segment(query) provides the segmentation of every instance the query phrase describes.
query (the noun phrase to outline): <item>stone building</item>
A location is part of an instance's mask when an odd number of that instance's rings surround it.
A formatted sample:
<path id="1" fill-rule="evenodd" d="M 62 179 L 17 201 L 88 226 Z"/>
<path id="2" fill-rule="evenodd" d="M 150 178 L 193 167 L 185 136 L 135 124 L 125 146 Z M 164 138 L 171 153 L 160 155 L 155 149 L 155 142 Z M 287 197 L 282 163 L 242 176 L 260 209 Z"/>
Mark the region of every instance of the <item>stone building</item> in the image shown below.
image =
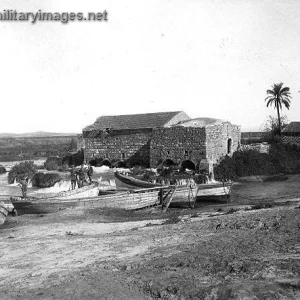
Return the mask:
<path id="1" fill-rule="evenodd" d="M 203 168 L 209 169 L 213 163 L 217 163 L 220 159 L 226 155 L 230 155 L 239 148 L 241 138 L 240 127 L 229 122 L 216 119 L 204 118 L 192 119 L 181 111 L 171 112 L 116 116 L 106 116 L 98 118 L 94 124 L 83 129 L 83 136 L 85 147 L 85 159 L 88 161 L 95 161 L 106 165 L 131 166 L 137 163 L 149 167 L 156 167 L 161 164 L 168 165 L 174 164 L 183 166 L 184 168 L 195 169 Z"/>
<path id="2" fill-rule="evenodd" d="M 300 122 L 290 122 L 282 131 L 282 140 L 283 142 L 288 144 L 300 146 Z"/>

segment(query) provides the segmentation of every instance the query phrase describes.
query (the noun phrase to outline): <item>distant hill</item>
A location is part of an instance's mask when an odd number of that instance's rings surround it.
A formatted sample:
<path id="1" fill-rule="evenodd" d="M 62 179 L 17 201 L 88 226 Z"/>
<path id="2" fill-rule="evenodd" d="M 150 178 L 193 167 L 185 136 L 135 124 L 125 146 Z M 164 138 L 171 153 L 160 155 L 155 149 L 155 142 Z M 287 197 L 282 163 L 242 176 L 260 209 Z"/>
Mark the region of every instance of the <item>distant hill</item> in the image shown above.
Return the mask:
<path id="1" fill-rule="evenodd" d="M 75 136 L 78 134 L 76 133 L 56 133 L 40 131 L 36 131 L 38 132 L 24 133 L 0 133 L 0 138 L 6 138 L 11 137 L 15 138 L 20 137 L 22 138 L 27 137 L 51 137 L 70 136 Z"/>

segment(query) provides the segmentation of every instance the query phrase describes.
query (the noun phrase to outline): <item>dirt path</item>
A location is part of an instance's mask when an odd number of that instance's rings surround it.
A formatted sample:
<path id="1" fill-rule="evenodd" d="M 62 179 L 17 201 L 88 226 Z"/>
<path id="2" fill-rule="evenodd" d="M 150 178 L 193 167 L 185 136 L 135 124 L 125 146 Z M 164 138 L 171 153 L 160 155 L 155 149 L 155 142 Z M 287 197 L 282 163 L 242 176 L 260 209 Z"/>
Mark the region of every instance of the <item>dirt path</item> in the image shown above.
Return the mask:
<path id="1" fill-rule="evenodd" d="M 171 210 L 163 216 L 160 211 L 151 210 L 127 213 L 116 210 L 101 210 L 85 211 L 78 209 L 65 210 L 55 214 L 11 217 L 0 231 L 0 283 L 1 299 L 274 299 L 300 299 L 300 201 L 295 201 L 283 206 L 270 206 L 269 208 L 249 210 L 249 205 L 269 201 L 267 197 L 261 199 L 260 192 L 266 193 L 266 187 L 272 195 L 272 201 L 283 199 L 284 188 L 288 197 L 300 196 L 300 178 L 296 176 L 284 183 L 245 183 L 237 187 L 235 202 L 228 205 L 211 206 L 204 208 L 200 203 L 196 210 Z M 280 195 L 274 196 L 274 190 L 280 185 Z"/>

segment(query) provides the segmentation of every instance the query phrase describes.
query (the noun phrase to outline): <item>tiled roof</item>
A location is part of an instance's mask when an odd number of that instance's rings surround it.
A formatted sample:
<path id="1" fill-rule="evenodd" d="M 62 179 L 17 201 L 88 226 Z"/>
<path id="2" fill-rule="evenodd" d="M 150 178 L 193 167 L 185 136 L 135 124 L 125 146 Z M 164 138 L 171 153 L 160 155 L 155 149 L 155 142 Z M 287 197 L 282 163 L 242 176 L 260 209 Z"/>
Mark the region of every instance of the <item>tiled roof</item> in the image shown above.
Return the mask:
<path id="1" fill-rule="evenodd" d="M 202 127 L 216 125 L 225 122 L 224 120 L 212 118 L 194 118 L 196 119 L 185 120 L 187 121 L 182 121 L 172 126 L 194 127 Z"/>
<path id="2" fill-rule="evenodd" d="M 290 122 L 290 124 L 285 127 L 282 131 L 284 134 L 284 132 L 295 133 L 300 133 L 300 122 Z"/>
<path id="3" fill-rule="evenodd" d="M 172 124 L 181 120 L 186 120 L 191 118 L 181 111 L 175 111 L 173 112 L 164 112 L 141 114 L 124 115 L 108 116 L 102 116 L 97 119 L 95 123 L 84 128 L 83 131 L 87 131 L 109 129 L 131 129 L 152 128 L 168 126 Z M 171 120 L 174 119 L 174 122 Z"/>
<path id="4" fill-rule="evenodd" d="M 300 136 L 283 136 L 282 139 L 283 143 L 291 144 L 300 146 Z"/>

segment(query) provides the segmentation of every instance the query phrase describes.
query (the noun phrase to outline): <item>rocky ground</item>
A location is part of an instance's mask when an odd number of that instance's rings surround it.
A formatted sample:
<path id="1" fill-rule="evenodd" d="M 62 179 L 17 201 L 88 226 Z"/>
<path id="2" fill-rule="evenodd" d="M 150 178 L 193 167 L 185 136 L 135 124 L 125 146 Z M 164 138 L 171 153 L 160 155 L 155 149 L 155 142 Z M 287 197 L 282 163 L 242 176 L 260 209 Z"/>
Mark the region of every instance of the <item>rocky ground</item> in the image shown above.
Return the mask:
<path id="1" fill-rule="evenodd" d="M 23 215 L 16 217 L 9 217 L 6 223 L 0 230 L 0 283 L 1 299 L 300 299 L 300 175 L 295 175 L 282 182 L 279 177 L 267 182 L 260 181 L 244 182 L 235 185 L 231 203 L 225 204 L 197 203 L 195 209 L 170 208 L 164 215 L 159 209 L 151 209 L 134 212 L 128 212 L 112 209 L 86 211 L 74 209 L 46 215 Z"/>

